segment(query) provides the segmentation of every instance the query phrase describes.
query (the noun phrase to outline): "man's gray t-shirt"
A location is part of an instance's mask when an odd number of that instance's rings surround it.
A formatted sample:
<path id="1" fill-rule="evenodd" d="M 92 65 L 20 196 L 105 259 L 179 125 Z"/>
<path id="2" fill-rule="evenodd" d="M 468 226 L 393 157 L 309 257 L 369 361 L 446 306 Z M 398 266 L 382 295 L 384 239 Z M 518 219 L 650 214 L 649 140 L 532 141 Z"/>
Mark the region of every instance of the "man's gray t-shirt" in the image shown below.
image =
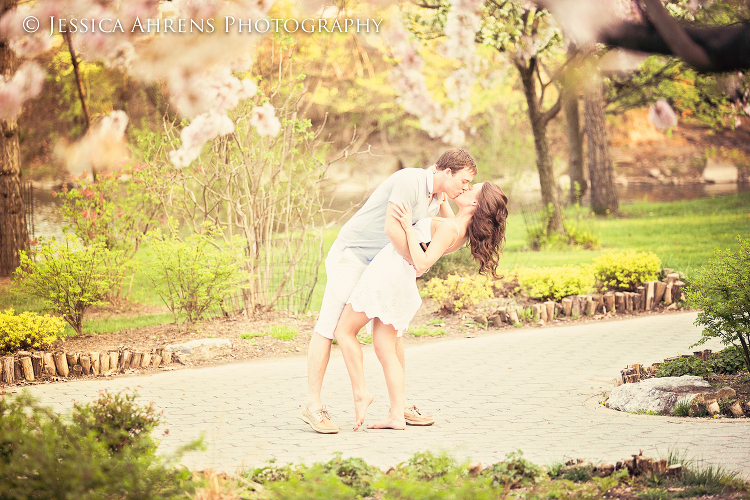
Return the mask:
<path id="1" fill-rule="evenodd" d="M 425 169 L 407 168 L 398 171 L 385 180 L 370 196 L 366 202 L 342 228 L 336 240 L 337 245 L 349 248 L 363 262 L 368 264 L 390 241 L 385 234 L 385 221 L 388 203 L 404 204 L 412 208 L 412 222 L 439 214 L 440 201 L 431 197 L 433 186 L 433 172 Z"/>

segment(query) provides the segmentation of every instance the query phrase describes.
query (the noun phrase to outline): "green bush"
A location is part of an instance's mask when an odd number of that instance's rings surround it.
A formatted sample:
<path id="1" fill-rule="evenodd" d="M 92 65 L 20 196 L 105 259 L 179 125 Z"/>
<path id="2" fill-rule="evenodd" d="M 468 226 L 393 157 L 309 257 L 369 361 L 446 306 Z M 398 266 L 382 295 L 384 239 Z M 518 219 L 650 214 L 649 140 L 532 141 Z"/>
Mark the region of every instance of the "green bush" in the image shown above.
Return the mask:
<path id="1" fill-rule="evenodd" d="M 541 299 L 558 301 L 567 296 L 587 293 L 594 285 L 594 278 L 592 266 L 588 265 L 568 266 L 537 268 L 521 268 L 513 270 L 522 291 L 532 297 Z"/>
<path id="2" fill-rule="evenodd" d="M 97 440 L 105 445 L 113 453 L 117 453 L 126 448 L 141 450 L 149 450 L 154 444 L 150 434 L 160 422 L 152 403 L 145 407 L 140 406 L 135 403 L 136 393 L 129 394 L 111 393 L 105 391 L 94 404 L 76 405 L 73 415 L 73 422 L 85 433 L 93 435 Z"/>
<path id="3" fill-rule="evenodd" d="M 487 277 L 480 275 L 463 277 L 452 273 L 446 279 L 432 278 L 422 289 L 422 294 L 435 300 L 440 306 L 442 312 L 451 314 L 463 309 L 469 309 L 485 300 L 493 297 L 493 284 Z"/>
<path id="4" fill-rule="evenodd" d="M 463 247 L 457 251 L 443 256 L 435 262 L 423 276 L 424 279 L 439 278 L 445 279 L 451 274 L 467 275 L 475 272 L 478 267 L 472 256 L 469 247 Z"/>
<path id="5" fill-rule="evenodd" d="M 744 355 L 741 349 L 736 346 L 730 346 L 716 353 L 711 354 L 708 361 L 709 368 L 712 372 L 720 374 L 733 374 L 747 369 L 745 362 Z"/>
<path id="6" fill-rule="evenodd" d="M 528 231 L 527 235 L 529 246 L 534 250 L 559 250 L 571 247 L 577 247 L 585 249 L 595 249 L 601 245 L 601 240 L 589 230 L 565 221 L 563 222 L 564 232 L 547 232 L 544 227 Z"/>
<path id="7" fill-rule="evenodd" d="M 507 454 L 504 461 L 496 463 L 491 466 L 481 474 L 488 478 L 493 487 L 501 487 L 507 490 L 516 487 L 520 487 L 535 483 L 543 474 L 541 468 L 523 458 L 523 453 L 519 450 Z"/>
<path id="8" fill-rule="evenodd" d="M 210 308 L 220 306 L 227 297 L 247 278 L 246 273 L 240 269 L 244 260 L 240 241 L 236 240 L 234 245 L 225 248 L 217 247 L 213 233 L 208 230 L 201 234 L 193 234 L 183 241 L 174 235 L 166 236 L 155 233 L 148 233 L 155 258 L 146 273 L 156 292 L 172 313 L 177 324 L 183 318 L 189 325 L 200 319 Z"/>
<path id="9" fill-rule="evenodd" d="M 677 377 L 685 375 L 693 375 L 703 377 L 707 376 L 710 372 L 708 364 L 701 359 L 696 357 L 691 356 L 689 357 L 682 357 L 678 359 L 664 362 L 659 365 L 656 370 L 655 377 Z"/>
<path id="10" fill-rule="evenodd" d="M 352 487 L 360 497 L 370 497 L 375 494 L 371 483 L 381 475 L 380 471 L 377 467 L 369 466 L 362 458 L 352 458 L 342 459 L 342 454 L 337 451 L 335 458 L 322 465 L 323 473 L 335 474 L 345 485 Z"/>
<path id="11" fill-rule="evenodd" d="M 13 308 L 0 313 L 0 352 L 11 353 L 20 350 L 42 350 L 55 340 L 64 329 L 65 321 L 61 318 L 29 312 L 24 312 L 18 315 L 14 315 Z"/>
<path id="12" fill-rule="evenodd" d="M 722 251 L 717 250 L 715 257 L 709 261 L 709 265 L 700 270 L 686 289 L 688 301 L 691 306 L 701 310 L 695 323 L 704 327 L 701 340 L 695 345 L 704 343 L 711 338 L 718 337 L 726 345 L 740 346 L 747 369 L 750 371 L 750 311 L 750 238 L 745 239 L 738 237 L 739 248 L 736 252 L 731 250 Z"/>
<path id="13" fill-rule="evenodd" d="M 104 304 L 111 288 L 119 285 L 117 280 L 122 278 L 122 267 L 126 265 L 122 259 L 122 252 L 108 250 L 102 241 L 92 241 L 90 245 L 83 246 L 71 235 L 66 235 L 62 242 L 41 238 L 32 257 L 28 252 L 22 252 L 19 266 L 15 277 L 16 283 L 23 292 L 42 299 L 48 307 L 63 317 L 79 335 L 82 330 L 84 314 L 91 306 Z"/>
<path id="14" fill-rule="evenodd" d="M 114 452 L 110 446 L 110 429 L 100 427 L 89 417 L 93 413 L 105 412 L 111 401 L 98 401 L 88 405 L 74 405 L 72 422 L 62 418 L 47 408 L 41 406 L 27 394 L 0 399 L 0 499 L 47 499 L 74 498 L 88 500 L 101 499 L 160 500 L 184 498 L 195 489 L 189 470 L 174 466 L 180 456 L 179 452 L 172 463 L 156 455 L 156 444 L 148 432 L 141 433 Z M 194 443 L 187 448 L 194 449 L 198 445 Z"/>
<path id="15" fill-rule="evenodd" d="M 605 289 L 625 291 L 634 291 L 645 282 L 657 280 L 661 265 L 660 259 L 653 252 L 639 252 L 632 250 L 628 251 L 611 252 L 594 259 L 594 275 L 599 284 Z"/>
<path id="16" fill-rule="evenodd" d="M 435 455 L 429 451 L 424 452 L 417 452 L 406 462 L 399 464 L 397 467 L 398 472 L 410 478 L 425 481 L 430 481 L 445 476 L 456 469 L 456 462 L 445 454 Z"/>

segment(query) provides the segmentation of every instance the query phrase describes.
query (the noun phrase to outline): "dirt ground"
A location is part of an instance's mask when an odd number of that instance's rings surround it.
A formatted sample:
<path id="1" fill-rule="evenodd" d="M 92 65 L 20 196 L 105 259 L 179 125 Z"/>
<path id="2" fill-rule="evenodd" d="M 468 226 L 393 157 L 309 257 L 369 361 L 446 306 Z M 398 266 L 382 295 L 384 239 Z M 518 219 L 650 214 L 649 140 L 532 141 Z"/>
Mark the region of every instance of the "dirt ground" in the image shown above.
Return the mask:
<path id="1" fill-rule="evenodd" d="M 202 338 L 218 338 L 231 340 L 233 348 L 232 353 L 201 364 L 208 365 L 242 361 L 258 358 L 302 353 L 306 352 L 316 319 L 315 313 L 308 315 L 278 311 L 249 317 L 241 316 L 215 319 L 198 323 L 188 328 L 167 324 L 127 329 L 112 333 L 80 335 L 57 340 L 47 351 L 86 352 L 103 352 L 124 348 L 137 351 L 147 351 Z M 478 310 L 466 313 L 444 316 L 439 315 L 434 301 L 426 297 L 422 306 L 409 327 L 417 334 L 406 333 L 404 340 L 407 346 L 446 338 L 475 337 L 513 328 L 509 323 L 499 327 L 474 320 L 486 317 L 487 311 Z M 279 340 L 269 335 L 255 336 L 269 331 L 274 326 L 288 327 L 299 333 L 293 340 Z M 574 320 L 570 318 L 559 318 L 545 324 L 540 322 L 537 327 L 557 326 L 569 323 L 597 321 L 605 317 L 601 314 L 591 317 L 584 317 Z M 130 310 L 120 311 L 118 315 L 154 314 L 163 311 L 159 308 L 151 306 L 145 307 L 131 306 Z M 100 310 L 92 314 L 92 318 L 103 317 L 115 311 Z M 359 336 L 361 343 L 368 344 L 369 340 L 364 331 Z M 655 311 L 644 314 L 668 314 L 672 311 L 662 312 Z M 248 339 L 241 338 L 242 334 L 249 334 L 253 337 Z M 621 315 L 624 320 L 632 315 Z M 142 371 L 158 370 L 154 368 Z"/>

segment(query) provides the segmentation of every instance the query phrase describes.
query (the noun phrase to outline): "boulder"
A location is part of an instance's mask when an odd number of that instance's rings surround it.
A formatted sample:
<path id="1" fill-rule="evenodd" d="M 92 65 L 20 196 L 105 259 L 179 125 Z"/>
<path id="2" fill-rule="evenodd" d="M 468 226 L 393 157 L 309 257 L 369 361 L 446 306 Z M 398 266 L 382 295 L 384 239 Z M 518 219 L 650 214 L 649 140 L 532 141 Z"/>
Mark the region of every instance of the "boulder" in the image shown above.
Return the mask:
<path id="1" fill-rule="evenodd" d="M 703 172 L 702 178 L 705 182 L 718 184 L 727 183 L 734 183 L 738 182 L 738 169 L 733 163 L 726 162 L 709 159 Z"/>
<path id="2" fill-rule="evenodd" d="M 222 356 L 230 353 L 232 349 L 231 341 L 227 339 L 215 339 L 208 338 L 204 339 L 197 339 L 181 344 L 169 345 L 165 347 L 175 353 L 180 353 L 192 362 L 209 360 L 219 356 Z"/>
<path id="3" fill-rule="evenodd" d="M 734 391 L 730 388 L 716 389 L 701 377 L 685 375 L 681 377 L 667 377 L 646 379 L 639 382 L 620 385 L 612 390 L 607 401 L 607 407 L 626 412 L 651 411 L 661 414 L 670 414 L 679 401 L 685 401 L 689 404 L 696 403 L 706 404 L 722 399 L 734 397 Z"/>

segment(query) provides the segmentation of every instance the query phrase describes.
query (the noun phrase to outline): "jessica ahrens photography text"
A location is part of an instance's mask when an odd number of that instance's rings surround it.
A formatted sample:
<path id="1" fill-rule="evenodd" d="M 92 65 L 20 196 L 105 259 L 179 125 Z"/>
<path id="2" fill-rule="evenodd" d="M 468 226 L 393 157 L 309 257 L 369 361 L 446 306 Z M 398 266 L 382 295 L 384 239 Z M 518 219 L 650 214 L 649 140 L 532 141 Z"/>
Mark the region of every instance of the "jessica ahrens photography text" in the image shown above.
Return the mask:
<path id="1" fill-rule="evenodd" d="M 281 32 L 294 33 L 300 31 L 307 33 L 345 33 L 349 32 L 364 33 L 378 33 L 383 19 L 358 19 L 346 18 L 342 19 L 308 18 L 303 19 L 263 18 L 254 19 L 227 16 L 219 19 L 210 18 L 197 20 L 180 18 L 148 19 L 142 20 L 137 17 L 124 27 L 120 19 L 104 18 L 49 18 L 49 37 L 56 31 L 60 33 L 123 33 L 127 32 L 147 34 L 162 33 L 213 33 L 217 32 L 232 33 L 250 33 L 265 34 L 271 32 Z M 23 19 L 23 29 L 28 33 L 33 33 L 39 30 L 41 26 L 40 20 L 32 15 Z"/>

